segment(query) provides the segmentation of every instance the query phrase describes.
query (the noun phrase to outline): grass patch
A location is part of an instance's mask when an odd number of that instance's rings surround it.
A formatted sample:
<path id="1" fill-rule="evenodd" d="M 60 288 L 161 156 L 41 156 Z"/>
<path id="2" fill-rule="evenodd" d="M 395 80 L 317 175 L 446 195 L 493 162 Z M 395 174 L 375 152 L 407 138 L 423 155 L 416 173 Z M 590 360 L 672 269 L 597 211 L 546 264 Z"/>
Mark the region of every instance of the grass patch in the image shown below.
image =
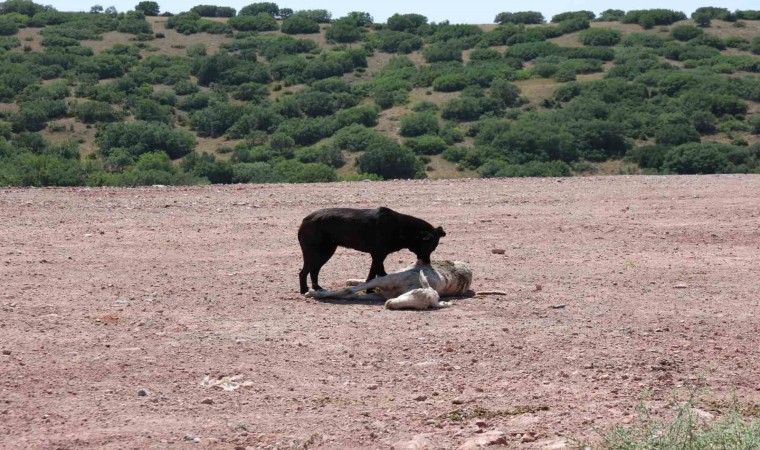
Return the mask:
<path id="1" fill-rule="evenodd" d="M 687 450 L 716 449 L 735 450 L 760 448 L 760 419 L 756 418 L 760 410 L 757 404 L 742 405 L 737 402 L 723 408 L 717 419 L 695 408 L 696 400 L 696 391 L 694 391 L 687 402 L 676 403 L 674 418 L 669 421 L 654 418 L 642 402 L 638 405 L 638 421 L 630 426 L 618 426 L 613 428 L 603 436 L 603 443 L 596 448 L 608 450 L 682 449 Z M 747 414 L 755 417 L 750 419 L 746 418 Z"/>
<path id="2" fill-rule="evenodd" d="M 521 405 L 510 409 L 500 410 L 491 410 L 477 406 L 473 409 L 457 409 L 444 414 L 438 418 L 454 422 L 459 422 L 475 418 L 486 419 L 493 419 L 499 417 L 510 417 L 530 413 L 535 413 L 541 411 L 548 411 L 550 407 L 543 405 Z"/>

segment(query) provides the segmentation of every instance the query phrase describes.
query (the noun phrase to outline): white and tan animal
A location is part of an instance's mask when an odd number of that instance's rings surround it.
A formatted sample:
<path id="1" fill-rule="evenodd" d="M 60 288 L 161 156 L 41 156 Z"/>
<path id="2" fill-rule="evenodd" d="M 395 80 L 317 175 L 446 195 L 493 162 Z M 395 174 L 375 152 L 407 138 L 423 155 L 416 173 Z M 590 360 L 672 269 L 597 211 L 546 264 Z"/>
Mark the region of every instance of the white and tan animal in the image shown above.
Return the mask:
<path id="1" fill-rule="evenodd" d="M 434 261 L 427 265 L 418 261 L 416 264 L 401 271 L 376 278 L 367 282 L 338 291 L 329 291 L 325 290 L 309 291 L 305 296 L 317 299 L 334 298 L 349 300 L 386 300 L 385 309 L 426 309 L 432 307 L 440 307 L 439 301 L 441 297 L 464 295 L 469 290 L 472 280 L 472 272 L 464 262 L 456 261 Z M 376 292 L 364 294 L 359 294 L 359 292 L 375 288 Z"/>

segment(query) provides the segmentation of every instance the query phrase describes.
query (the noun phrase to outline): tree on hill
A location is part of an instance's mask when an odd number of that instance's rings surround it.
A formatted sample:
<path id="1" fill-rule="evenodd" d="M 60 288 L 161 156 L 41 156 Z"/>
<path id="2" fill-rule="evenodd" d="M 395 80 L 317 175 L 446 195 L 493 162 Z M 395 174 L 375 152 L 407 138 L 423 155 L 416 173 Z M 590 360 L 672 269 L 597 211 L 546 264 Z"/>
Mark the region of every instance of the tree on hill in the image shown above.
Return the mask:
<path id="1" fill-rule="evenodd" d="M 261 14 L 267 14 L 273 17 L 278 16 L 280 10 L 277 4 L 272 2 L 261 2 L 250 4 L 240 9 L 238 15 L 243 16 L 255 16 Z"/>
<path id="2" fill-rule="evenodd" d="M 138 3 L 135 7 L 135 11 L 140 11 L 147 16 L 158 16 L 160 12 L 160 8 L 157 2 L 153 1 L 149 1 L 145 0 L 147 1 L 142 1 Z"/>

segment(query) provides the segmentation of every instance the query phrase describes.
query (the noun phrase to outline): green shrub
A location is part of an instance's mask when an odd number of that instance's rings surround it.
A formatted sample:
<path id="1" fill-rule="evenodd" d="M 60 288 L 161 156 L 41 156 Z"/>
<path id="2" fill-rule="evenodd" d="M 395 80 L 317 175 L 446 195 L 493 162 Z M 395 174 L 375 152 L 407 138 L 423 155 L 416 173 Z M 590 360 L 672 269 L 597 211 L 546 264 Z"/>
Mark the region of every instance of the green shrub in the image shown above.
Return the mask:
<path id="1" fill-rule="evenodd" d="M 136 156 L 153 151 L 162 151 L 168 154 L 171 158 L 176 159 L 192 151 L 196 145 L 196 140 L 193 134 L 185 130 L 173 129 L 166 124 L 137 121 L 129 123 L 114 123 L 106 125 L 96 136 L 96 141 L 102 154 L 107 157 L 114 148 L 124 148 L 131 156 Z"/>
<path id="2" fill-rule="evenodd" d="M 618 44 L 621 40 L 621 33 L 617 30 L 606 28 L 591 28 L 580 33 L 579 38 L 582 44 L 590 46 L 613 46 Z"/>
<path id="3" fill-rule="evenodd" d="M 421 155 L 434 155 L 442 153 L 448 146 L 448 145 L 444 139 L 438 136 L 430 135 L 424 135 L 419 137 L 405 139 L 403 145 L 411 150 L 416 154 Z"/>
<path id="4" fill-rule="evenodd" d="M 524 11 L 522 12 L 503 12 L 496 15 L 494 22 L 500 24 L 505 24 L 509 23 L 516 24 L 540 24 L 544 22 L 544 17 L 540 12 L 530 11 Z"/>
<path id="5" fill-rule="evenodd" d="M 621 20 L 625 16 L 625 11 L 617 9 L 608 9 L 603 11 L 598 18 L 598 21 L 607 22 L 616 22 Z"/>
<path id="6" fill-rule="evenodd" d="M 414 153 L 407 149 L 403 148 L 396 143 L 389 139 L 385 138 L 380 140 L 372 142 L 367 150 L 357 160 L 357 166 L 362 173 L 374 174 L 386 179 L 402 179 L 419 178 L 424 176 L 421 165 Z"/>
<path id="7" fill-rule="evenodd" d="M 288 34 L 308 34 L 319 33 L 320 29 L 319 23 L 304 16 L 300 15 L 293 15 L 282 22 L 281 29 L 282 32 Z"/>
<path id="8" fill-rule="evenodd" d="M 430 63 L 452 61 L 462 61 L 462 51 L 459 47 L 446 43 L 442 44 L 431 44 L 422 49 L 422 53 L 427 62 Z"/>
<path id="9" fill-rule="evenodd" d="M 704 32 L 702 29 L 689 25 L 677 25 L 671 29 L 670 34 L 672 38 L 681 41 L 688 41 L 704 34 Z"/>
<path id="10" fill-rule="evenodd" d="M 400 14 L 396 13 L 388 18 L 387 23 L 387 28 L 394 31 L 398 31 L 414 33 L 420 28 L 426 25 L 428 21 L 427 17 L 419 14 Z"/>
<path id="11" fill-rule="evenodd" d="M 99 122 L 112 122 L 119 119 L 119 115 L 114 110 L 110 104 L 104 102 L 94 101 L 86 101 L 77 104 L 72 110 L 79 121 L 89 124 Z"/>
<path id="12" fill-rule="evenodd" d="M 372 38 L 376 41 L 377 48 L 386 53 L 402 53 L 407 54 L 422 48 L 423 42 L 421 38 L 413 34 L 399 31 L 381 30 L 374 34 Z"/>
<path id="13" fill-rule="evenodd" d="M 664 45 L 665 39 L 654 34 L 648 33 L 632 33 L 625 36 L 622 40 L 622 45 L 625 47 L 639 47 L 660 48 Z"/>
<path id="14" fill-rule="evenodd" d="M 730 163 L 727 155 L 732 151 L 734 147 L 726 144 L 710 143 L 692 143 L 678 146 L 671 149 L 666 153 L 663 165 L 663 169 L 668 172 L 680 174 L 701 174 L 724 173 L 730 169 Z"/>
<path id="15" fill-rule="evenodd" d="M 337 175 L 334 169 L 323 164 L 317 163 L 303 163 L 296 160 L 284 160 L 275 165 L 274 170 L 277 177 L 285 182 L 292 183 L 305 183 L 328 182 L 337 181 Z"/>
<path id="16" fill-rule="evenodd" d="M 235 9 L 230 7 L 222 7 L 211 5 L 197 5 L 190 9 L 190 11 L 196 13 L 202 17 L 234 17 L 236 13 Z"/>
<path id="17" fill-rule="evenodd" d="M 238 14 L 240 16 L 256 16 L 262 14 L 266 14 L 275 17 L 279 15 L 280 9 L 276 3 L 270 2 L 259 2 L 250 4 L 241 8 Z"/>
<path id="18" fill-rule="evenodd" d="M 444 92 L 453 92 L 462 90 L 468 85 L 468 78 L 463 74 L 449 74 L 447 75 L 443 75 L 435 79 L 432 86 L 435 91 Z"/>
<path id="19" fill-rule="evenodd" d="M 400 135 L 406 137 L 414 137 L 429 134 L 437 134 L 439 129 L 438 120 L 435 115 L 427 113 L 415 113 L 402 117 L 399 132 Z"/>
<path id="20" fill-rule="evenodd" d="M 243 31 L 271 31 L 276 30 L 279 28 L 276 20 L 270 14 L 262 13 L 255 16 L 246 15 L 231 17 L 228 22 L 229 26 L 236 30 Z"/>
<path id="21" fill-rule="evenodd" d="M 269 163 L 263 162 L 254 162 L 252 163 L 242 163 L 232 164 L 233 173 L 232 178 L 232 183 L 275 183 L 280 181 L 273 168 Z"/>
<path id="22" fill-rule="evenodd" d="M 670 146 L 675 146 L 691 142 L 700 142 L 700 136 L 696 129 L 691 124 L 665 124 L 657 132 L 655 136 L 656 143 L 659 145 Z"/>
<path id="23" fill-rule="evenodd" d="M 295 153 L 295 158 L 303 163 L 320 163 L 333 168 L 339 168 L 345 165 L 345 161 L 339 148 L 335 146 L 325 145 L 321 145 L 316 147 L 309 147 L 297 150 Z"/>
<path id="24" fill-rule="evenodd" d="M 336 132 L 333 139 L 333 143 L 337 148 L 354 152 L 366 150 L 373 142 L 383 138 L 381 134 L 374 130 L 358 124 L 354 124 L 341 129 Z"/>

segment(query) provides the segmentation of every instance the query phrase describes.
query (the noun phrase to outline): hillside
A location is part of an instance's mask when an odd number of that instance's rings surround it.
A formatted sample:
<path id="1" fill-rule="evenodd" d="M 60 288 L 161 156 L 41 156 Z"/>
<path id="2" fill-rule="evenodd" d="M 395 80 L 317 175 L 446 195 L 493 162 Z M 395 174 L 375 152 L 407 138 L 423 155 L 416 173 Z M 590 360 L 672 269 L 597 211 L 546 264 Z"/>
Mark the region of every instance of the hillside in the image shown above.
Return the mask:
<path id="1" fill-rule="evenodd" d="M 570 12 L 546 19 L 535 14 L 495 12 L 497 24 L 477 25 L 430 23 L 420 14 L 396 15 L 379 25 L 365 12 L 334 19 L 327 10 L 291 11 L 270 3 L 254 3 L 237 12 L 229 8 L 205 6 L 173 16 L 158 16 L 158 4 L 142 1 L 135 12 L 97 11 L 64 14 L 25 0 L 0 2 L 0 185 L 111 185 L 334 181 L 339 179 L 438 178 L 510 176 L 566 176 L 576 174 L 757 172 L 760 151 L 760 14 L 756 12 L 702 8 L 691 15 L 665 10 Z"/>

